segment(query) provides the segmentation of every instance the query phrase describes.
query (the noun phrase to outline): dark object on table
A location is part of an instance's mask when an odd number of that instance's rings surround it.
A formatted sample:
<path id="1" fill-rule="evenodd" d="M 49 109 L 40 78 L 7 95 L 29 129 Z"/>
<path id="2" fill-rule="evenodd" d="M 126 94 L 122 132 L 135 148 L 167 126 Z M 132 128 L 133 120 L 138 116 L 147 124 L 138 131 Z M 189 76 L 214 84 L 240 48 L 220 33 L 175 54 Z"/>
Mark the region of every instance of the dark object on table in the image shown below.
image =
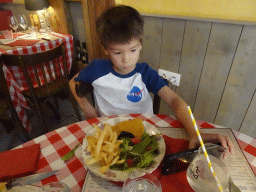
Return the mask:
<path id="1" fill-rule="evenodd" d="M 189 163 L 186 163 L 178 159 L 173 159 L 175 160 L 172 160 L 167 163 L 165 161 L 165 163 L 163 162 L 161 166 L 162 174 L 166 175 L 178 172 L 187 170 L 187 169 L 189 165 Z"/>
<path id="2" fill-rule="evenodd" d="M 62 44 L 57 47 L 53 49 L 43 52 L 31 54 L 23 55 L 9 55 L 3 54 L 1 57 L 1 71 L 2 69 L 3 63 L 7 66 L 16 66 L 20 67 L 24 75 L 26 83 L 28 84 L 29 90 L 23 91 L 23 94 L 31 101 L 37 112 L 42 122 L 45 133 L 47 133 L 48 129 L 44 112 L 43 113 L 42 106 L 47 103 L 53 111 L 57 119 L 61 119 L 58 110 L 59 107 L 56 95 L 59 91 L 64 90 L 68 93 L 69 97 L 74 109 L 77 116 L 80 121 L 82 120 L 75 100 L 73 96 L 69 87 L 69 75 L 67 63 L 66 58 L 66 53 L 65 46 Z M 56 107 L 47 100 L 54 95 L 55 103 Z M 33 70 L 35 76 L 31 78 L 30 71 Z M 64 70 L 61 70 L 62 62 Z M 53 69 L 51 66 L 51 61 L 53 64 Z M 47 78 L 45 77 L 50 76 Z M 63 73 L 60 72 L 63 71 Z"/>
<path id="3" fill-rule="evenodd" d="M 197 147 L 193 149 L 190 149 L 169 155 L 165 156 L 161 167 L 162 173 L 166 175 L 168 174 L 175 173 L 177 172 L 186 170 L 191 162 L 192 162 L 197 153 L 199 149 L 199 147 Z M 220 142 L 216 143 L 216 144 L 221 146 L 221 144 Z"/>

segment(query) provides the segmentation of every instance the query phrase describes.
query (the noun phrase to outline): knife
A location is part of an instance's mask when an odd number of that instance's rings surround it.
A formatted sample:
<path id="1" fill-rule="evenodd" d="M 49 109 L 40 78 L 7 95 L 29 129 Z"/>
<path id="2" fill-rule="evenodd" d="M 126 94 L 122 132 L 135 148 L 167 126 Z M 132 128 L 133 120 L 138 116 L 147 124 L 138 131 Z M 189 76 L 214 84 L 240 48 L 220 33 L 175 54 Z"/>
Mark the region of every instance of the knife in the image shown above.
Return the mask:
<path id="1" fill-rule="evenodd" d="M 49 177 L 53 175 L 58 171 L 60 170 L 56 170 L 54 171 L 47 172 L 36 174 L 35 174 L 23 177 L 12 180 L 12 181 L 9 186 L 8 184 L 7 186 L 8 191 L 10 189 L 14 186 L 21 185 L 21 186 L 25 185 L 29 185 L 37 182 Z"/>

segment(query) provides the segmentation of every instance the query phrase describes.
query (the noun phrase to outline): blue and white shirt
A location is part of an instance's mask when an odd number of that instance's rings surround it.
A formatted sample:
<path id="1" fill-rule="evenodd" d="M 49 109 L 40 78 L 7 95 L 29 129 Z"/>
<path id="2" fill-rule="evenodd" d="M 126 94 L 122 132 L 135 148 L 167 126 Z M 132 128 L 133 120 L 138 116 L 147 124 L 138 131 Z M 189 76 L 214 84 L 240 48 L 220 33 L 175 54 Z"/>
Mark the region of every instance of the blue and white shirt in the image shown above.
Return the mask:
<path id="1" fill-rule="evenodd" d="M 112 62 L 108 60 L 94 60 L 90 65 L 81 71 L 75 81 L 80 81 L 88 83 L 91 83 L 94 89 L 95 104 L 96 109 L 101 115 L 106 116 L 125 114 L 153 114 L 153 107 L 152 100 L 149 93 L 150 92 L 157 94 L 159 90 L 167 84 L 158 74 L 156 71 L 151 68 L 145 63 L 136 64 L 135 69 L 131 72 L 125 75 L 121 75 L 114 70 L 112 66 Z"/>

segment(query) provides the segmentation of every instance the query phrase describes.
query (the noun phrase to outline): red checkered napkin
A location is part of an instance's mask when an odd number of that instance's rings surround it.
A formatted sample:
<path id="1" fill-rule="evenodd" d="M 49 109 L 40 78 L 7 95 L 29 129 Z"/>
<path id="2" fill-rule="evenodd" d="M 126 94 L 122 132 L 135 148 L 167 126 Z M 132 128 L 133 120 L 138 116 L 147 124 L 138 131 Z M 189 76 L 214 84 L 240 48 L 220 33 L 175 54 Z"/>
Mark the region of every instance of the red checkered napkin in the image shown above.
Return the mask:
<path id="1" fill-rule="evenodd" d="M 11 43 L 5 45 L 13 47 L 18 46 L 29 46 L 34 44 L 40 41 L 41 40 L 35 40 L 25 39 L 27 40 L 21 39 L 19 39 Z"/>
<path id="2" fill-rule="evenodd" d="M 23 34 L 13 34 L 13 39 L 15 39 L 20 36 L 25 35 Z M 6 38 L 2 35 L 0 35 L 0 39 L 4 39 Z"/>
<path id="3" fill-rule="evenodd" d="M 3 182 L 8 180 L 33 174 L 37 169 L 37 165 L 38 159 L 40 152 L 40 144 L 35 144 L 30 146 L 13 150 L 7 151 L 0 153 L 0 182 Z"/>

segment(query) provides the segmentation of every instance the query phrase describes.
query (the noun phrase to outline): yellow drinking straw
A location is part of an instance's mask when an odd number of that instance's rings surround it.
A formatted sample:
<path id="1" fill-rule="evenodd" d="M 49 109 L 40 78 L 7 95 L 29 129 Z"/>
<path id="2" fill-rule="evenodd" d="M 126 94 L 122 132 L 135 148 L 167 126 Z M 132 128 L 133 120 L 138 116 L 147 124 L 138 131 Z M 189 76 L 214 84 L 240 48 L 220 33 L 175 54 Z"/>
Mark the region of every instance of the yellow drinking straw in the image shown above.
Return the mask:
<path id="1" fill-rule="evenodd" d="M 216 181 L 220 192 L 224 191 L 223 190 L 222 186 L 221 186 L 220 182 L 217 177 L 215 171 L 214 171 L 210 160 L 208 154 L 206 150 L 202 139 L 198 128 L 195 120 L 190 107 L 189 106 L 187 107 L 191 118 L 196 132 L 202 148 L 204 153 L 204 157 L 205 156 L 208 163 L 209 168 L 211 171 Z"/>

